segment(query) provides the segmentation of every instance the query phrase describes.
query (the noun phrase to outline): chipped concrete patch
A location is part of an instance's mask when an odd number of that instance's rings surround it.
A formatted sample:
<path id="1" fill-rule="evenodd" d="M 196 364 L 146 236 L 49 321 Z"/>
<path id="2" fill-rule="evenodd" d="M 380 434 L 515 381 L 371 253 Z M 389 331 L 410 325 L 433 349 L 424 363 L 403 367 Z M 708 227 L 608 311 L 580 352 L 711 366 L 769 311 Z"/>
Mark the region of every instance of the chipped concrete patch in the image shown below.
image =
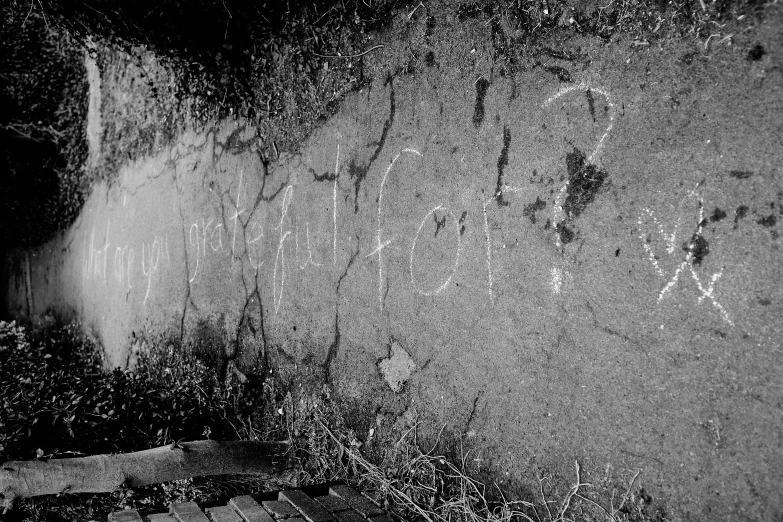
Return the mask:
<path id="1" fill-rule="evenodd" d="M 410 377 L 416 367 L 415 363 L 411 357 L 400 344 L 393 340 L 390 350 L 390 358 L 382 359 L 378 364 L 378 368 L 389 386 L 395 393 L 401 392 L 404 385 Z"/>

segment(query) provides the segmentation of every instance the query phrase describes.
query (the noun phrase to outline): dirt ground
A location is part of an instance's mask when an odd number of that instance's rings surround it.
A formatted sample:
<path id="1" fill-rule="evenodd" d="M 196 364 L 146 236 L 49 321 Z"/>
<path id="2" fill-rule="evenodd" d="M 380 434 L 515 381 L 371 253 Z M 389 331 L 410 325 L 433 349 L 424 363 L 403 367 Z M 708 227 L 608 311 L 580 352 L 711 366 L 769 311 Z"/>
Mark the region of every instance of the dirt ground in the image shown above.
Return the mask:
<path id="1" fill-rule="evenodd" d="M 535 42 L 500 41 L 490 25 L 443 11 L 396 21 L 380 47 L 364 60 L 373 83 L 348 96 L 335 116 L 315 131 L 299 151 L 284 152 L 267 165 L 256 130 L 240 121 L 223 121 L 214 131 L 182 135 L 175 147 L 124 168 L 118 185 L 96 187 L 79 220 L 67 234 L 37 251 L 8 256 L 6 306 L 15 315 L 72 311 L 100 336 L 114 364 L 129 364 L 140 338 L 162 336 L 190 344 L 246 371 L 273 372 L 292 385 L 312 389 L 330 382 L 359 429 L 391 435 L 418 421 L 423 433 L 462 442 L 476 468 L 511 497 L 537 494 L 539 473 L 553 475 L 552 489 L 568 490 L 578 460 L 584 482 L 624 491 L 638 471 L 633 488 L 651 517 L 669 520 L 783 520 L 783 357 L 782 353 L 783 279 L 779 237 L 783 200 L 783 58 L 783 14 L 773 9 L 764 24 L 728 38 L 645 41 L 557 35 Z"/>

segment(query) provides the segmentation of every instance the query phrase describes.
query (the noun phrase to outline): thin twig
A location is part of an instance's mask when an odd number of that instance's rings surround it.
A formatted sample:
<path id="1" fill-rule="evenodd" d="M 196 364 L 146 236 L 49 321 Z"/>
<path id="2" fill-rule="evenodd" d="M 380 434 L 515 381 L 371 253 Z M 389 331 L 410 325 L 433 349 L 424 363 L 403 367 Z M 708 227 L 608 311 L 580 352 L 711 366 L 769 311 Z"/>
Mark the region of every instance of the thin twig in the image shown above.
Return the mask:
<path id="1" fill-rule="evenodd" d="M 563 506 L 557 519 L 557 521 L 562 521 L 566 519 L 564 517 L 566 512 L 570 505 L 572 498 L 578 493 L 580 486 L 588 486 L 591 484 L 585 483 L 581 483 L 580 472 L 580 467 L 578 461 L 575 461 L 576 480 L 576 484 L 572 486 L 563 503 Z"/>
<path id="2" fill-rule="evenodd" d="M 314 55 L 324 58 L 339 58 L 348 59 L 361 57 L 375 50 L 384 47 L 383 43 L 372 47 L 360 53 L 351 55 L 326 55 L 318 53 L 314 51 L 313 52 Z"/>
<path id="3" fill-rule="evenodd" d="M 418 7 L 423 7 L 423 2 L 419 2 L 419 4 L 407 15 L 408 20 L 410 20 L 415 12 L 420 8 Z"/>
<path id="4" fill-rule="evenodd" d="M 576 494 L 575 496 L 590 503 L 594 505 L 600 509 L 609 517 L 612 522 L 614 522 L 618 519 L 613 515 L 602 506 L 596 502 L 591 499 L 580 494 Z"/>
<path id="5" fill-rule="evenodd" d="M 549 521 L 550 520 L 552 520 L 552 516 L 551 511 L 549 508 L 548 502 L 544 494 L 543 487 L 543 477 L 539 479 L 539 486 L 540 492 L 545 509 L 546 508 Z"/>
<path id="6" fill-rule="evenodd" d="M 419 425 L 419 422 L 416 422 L 411 428 L 407 430 L 397 442 L 394 446 L 398 446 L 407 436 L 407 435 Z"/>
<path id="7" fill-rule="evenodd" d="M 23 22 L 22 27 L 23 29 L 29 17 L 32 12 L 34 7 L 34 3 L 33 0 L 30 0 L 30 9 L 24 21 Z"/>
<path id="8" fill-rule="evenodd" d="M 432 447 L 426 454 L 426 455 L 430 456 L 432 452 L 433 452 L 439 443 L 440 442 L 440 438 L 446 426 L 446 423 L 444 423 Z"/>
<path id="9" fill-rule="evenodd" d="M 620 505 L 617 510 L 613 510 L 614 514 L 615 513 L 621 510 L 630 496 L 630 493 L 634 483 L 641 471 L 642 470 L 640 470 L 636 472 L 631 481 Z"/>

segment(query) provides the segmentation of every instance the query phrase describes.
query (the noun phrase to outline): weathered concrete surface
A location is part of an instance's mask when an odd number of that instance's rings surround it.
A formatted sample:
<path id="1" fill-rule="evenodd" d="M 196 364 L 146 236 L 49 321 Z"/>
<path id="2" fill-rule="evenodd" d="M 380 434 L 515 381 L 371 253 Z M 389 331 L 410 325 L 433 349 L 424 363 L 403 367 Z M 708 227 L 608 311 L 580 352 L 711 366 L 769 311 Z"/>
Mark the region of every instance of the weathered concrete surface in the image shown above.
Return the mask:
<path id="1" fill-rule="evenodd" d="M 596 482 L 609 464 L 627 479 L 639 469 L 643 486 L 674 518 L 700 520 L 772 520 L 783 515 L 783 385 L 782 327 L 783 279 L 780 244 L 783 95 L 780 20 L 771 20 L 753 35 L 768 52 L 760 61 L 747 60 L 747 50 L 717 46 L 705 55 L 702 42 L 649 49 L 585 39 L 558 43 L 561 47 L 503 75 L 494 66 L 478 78 L 458 65 L 488 44 L 460 32 L 413 73 L 396 73 L 348 97 L 336 116 L 314 134 L 300 152 L 266 168 L 259 157 L 255 129 L 227 121 L 214 133 L 182 135 L 178 147 L 125 169 L 117 187 L 97 187 L 77 224 L 62 238 L 32 253 L 9 255 L 7 306 L 16 315 L 71 309 L 100 335 L 115 365 L 128 362 L 131 336 L 152 331 L 190 342 L 229 347 L 224 355 L 247 369 L 273 367 L 292 379 L 328 379 L 347 403 L 392 416 L 415 410 L 435 432 L 446 421 L 502 480 L 525 482 L 538 465 L 570 475 L 575 458 Z M 394 346 L 411 356 L 414 368 L 405 363 L 405 379 L 384 381 Z"/>

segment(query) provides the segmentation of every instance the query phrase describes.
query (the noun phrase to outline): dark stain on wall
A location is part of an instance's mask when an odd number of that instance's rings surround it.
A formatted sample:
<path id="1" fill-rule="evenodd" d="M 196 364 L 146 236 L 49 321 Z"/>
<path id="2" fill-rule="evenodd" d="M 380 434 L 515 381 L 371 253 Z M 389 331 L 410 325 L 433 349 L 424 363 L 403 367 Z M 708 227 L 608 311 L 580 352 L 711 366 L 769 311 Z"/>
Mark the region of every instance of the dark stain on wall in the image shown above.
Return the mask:
<path id="1" fill-rule="evenodd" d="M 486 93 L 490 84 L 489 81 L 482 77 L 476 83 L 476 99 L 472 121 L 475 128 L 479 128 L 484 120 L 485 114 L 484 100 L 485 100 Z"/>
<path id="2" fill-rule="evenodd" d="M 556 231 L 559 235 L 562 243 L 567 244 L 571 242 L 575 239 L 576 235 L 573 230 L 569 228 L 566 224 L 562 223 L 558 223 L 556 227 Z"/>
<path id="3" fill-rule="evenodd" d="M 768 216 L 757 219 L 757 223 L 768 228 L 772 227 L 776 224 L 777 220 L 777 218 L 773 213 Z"/>
<path id="4" fill-rule="evenodd" d="M 721 209 L 716 207 L 713 212 L 710 218 L 710 221 L 715 222 L 721 221 L 723 219 L 727 216 L 726 212 Z"/>
<path id="5" fill-rule="evenodd" d="M 433 217 L 436 227 L 436 229 L 434 235 L 436 238 L 439 233 L 441 229 L 445 227 L 446 223 L 446 217 L 445 213 L 441 219 L 437 219 L 437 215 L 434 211 L 433 213 Z"/>
<path id="6" fill-rule="evenodd" d="M 693 265 L 701 265 L 702 261 L 709 254 L 708 241 L 700 234 L 694 234 L 691 240 L 687 243 L 683 245 L 683 250 L 693 255 L 692 260 Z"/>
<path id="7" fill-rule="evenodd" d="M 393 77 L 389 74 L 383 86 L 390 85 L 390 105 L 389 116 L 384 124 L 379 142 L 369 161 L 366 165 L 357 166 L 353 159 L 349 166 L 349 176 L 354 179 L 355 197 L 354 203 L 355 205 L 355 213 L 358 213 L 359 207 L 358 201 L 360 188 L 362 181 L 366 178 L 367 172 L 379 155 L 383 148 L 389 132 L 393 124 L 396 110 L 394 85 L 393 84 Z"/>
<path id="8" fill-rule="evenodd" d="M 745 205 L 740 205 L 735 211 L 734 228 L 736 229 L 738 226 L 738 221 L 746 216 L 749 210 L 749 208 Z"/>
<path id="9" fill-rule="evenodd" d="M 504 184 L 503 179 L 504 173 L 504 169 L 508 164 L 508 151 L 510 146 L 511 140 L 510 130 L 504 124 L 503 137 L 503 146 L 497 162 L 497 166 L 498 174 L 495 194 L 497 202 L 499 206 L 507 206 L 511 203 L 504 199 L 503 190 Z"/>
<path id="10" fill-rule="evenodd" d="M 573 219 L 577 217 L 583 212 L 587 205 L 594 201 L 596 195 L 601 188 L 607 176 L 606 172 L 591 164 L 587 164 L 584 153 L 575 148 L 573 152 L 566 154 L 566 163 L 569 179 L 567 190 L 567 195 L 563 208 L 569 219 Z"/>
<path id="11" fill-rule="evenodd" d="M 767 52 L 761 44 L 755 44 L 749 51 L 747 56 L 748 60 L 753 61 L 757 61 L 761 59 Z"/>
<path id="12" fill-rule="evenodd" d="M 546 202 L 537 197 L 536 201 L 525 206 L 523 210 L 523 215 L 528 216 L 532 224 L 535 224 L 537 220 L 536 216 L 536 212 L 542 210 L 546 208 Z"/>
<path id="13" fill-rule="evenodd" d="M 560 82 L 568 83 L 572 82 L 571 74 L 567 69 L 557 66 L 544 66 L 543 68 L 548 72 L 557 76 Z"/>
<path id="14" fill-rule="evenodd" d="M 737 179 L 741 179 L 742 180 L 750 178 L 753 174 L 753 172 L 748 171 L 732 170 L 729 174 L 733 177 Z"/>
<path id="15" fill-rule="evenodd" d="M 594 122 L 596 121 L 595 110 L 594 98 L 590 89 L 587 89 L 586 94 L 586 96 L 588 103 L 589 112 Z"/>

